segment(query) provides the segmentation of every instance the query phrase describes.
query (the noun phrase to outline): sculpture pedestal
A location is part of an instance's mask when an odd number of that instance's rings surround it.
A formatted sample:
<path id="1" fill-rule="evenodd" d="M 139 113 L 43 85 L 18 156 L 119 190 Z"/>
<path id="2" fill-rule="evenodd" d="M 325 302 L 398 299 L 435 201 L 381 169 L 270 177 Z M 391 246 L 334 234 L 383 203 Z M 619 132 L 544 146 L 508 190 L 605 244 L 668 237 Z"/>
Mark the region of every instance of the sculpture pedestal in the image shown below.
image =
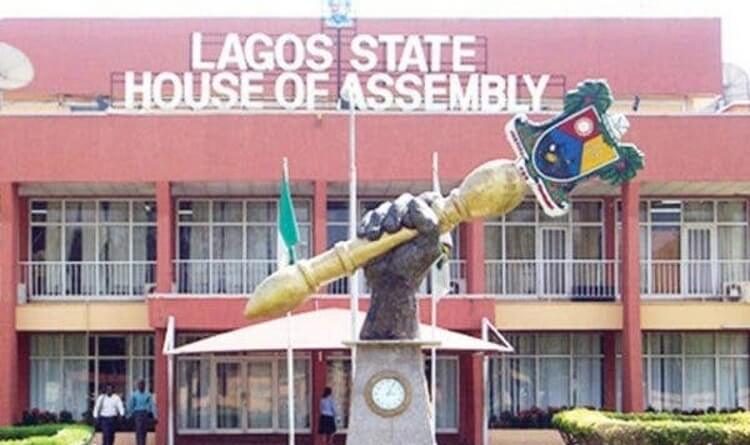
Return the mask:
<path id="1" fill-rule="evenodd" d="M 364 341 L 356 342 L 356 372 L 351 395 L 350 418 L 347 436 L 347 445 L 436 445 L 432 422 L 432 410 L 425 377 L 424 356 L 421 349 L 427 342 L 405 340 L 407 341 Z M 368 395 L 372 388 L 373 381 L 383 374 L 397 375 L 405 383 L 408 401 L 398 414 L 385 416 L 378 413 Z"/>

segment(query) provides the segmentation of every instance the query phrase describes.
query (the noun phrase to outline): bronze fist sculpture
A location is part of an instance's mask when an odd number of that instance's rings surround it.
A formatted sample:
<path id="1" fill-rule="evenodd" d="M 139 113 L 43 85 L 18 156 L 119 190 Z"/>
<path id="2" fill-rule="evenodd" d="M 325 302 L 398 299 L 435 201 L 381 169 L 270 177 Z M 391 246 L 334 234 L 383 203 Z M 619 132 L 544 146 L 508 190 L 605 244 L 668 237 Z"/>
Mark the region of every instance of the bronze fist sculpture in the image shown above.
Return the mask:
<path id="1" fill-rule="evenodd" d="M 370 308 L 360 334 L 360 340 L 389 340 L 416 339 L 419 335 L 419 326 L 416 293 L 433 263 L 450 247 L 450 235 L 441 237 L 438 218 L 431 206 L 435 199 L 440 199 L 439 195 L 428 191 L 417 197 L 405 193 L 393 201 L 386 202 L 365 214 L 358 227 L 358 236 L 372 241 L 378 240 L 384 233 L 395 233 L 404 228 L 414 229 L 419 233 L 416 237 L 367 263 L 364 268 L 364 273 L 371 290 Z"/>

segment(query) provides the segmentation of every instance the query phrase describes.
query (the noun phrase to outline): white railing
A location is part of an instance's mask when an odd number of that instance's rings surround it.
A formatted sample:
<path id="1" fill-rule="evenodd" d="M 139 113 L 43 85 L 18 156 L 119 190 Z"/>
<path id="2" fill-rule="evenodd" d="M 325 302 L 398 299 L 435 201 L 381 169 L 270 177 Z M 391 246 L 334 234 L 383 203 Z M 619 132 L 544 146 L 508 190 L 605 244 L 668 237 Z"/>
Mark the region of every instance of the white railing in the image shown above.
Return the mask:
<path id="1" fill-rule="evenodd" d="M 461 294 L 466 293 L 466 261 L 452 259 L 448 262 L 451 285 L 451 294 Z M 325 289 L 325 293 L 332 294 L 347 294 L 349 291 L 348 282 L 348 278 L 342 278 L 327 285 Z M 419 292 L 425 294 L 431 293 L 429 273 L 427 277 L 420 287 Z M 361 275 L 360 292 L 364 294 L 368 294 L 369 290 L 363 273 Z"/>
<path id="2" fill-rule="evenodd" d="M 30 299 L 48 299 L 90 297 L 143 297 L 152 290 L 156 280 L 155 269 L 155 262 L 151 261 L 121 262 L 48 262 L 21 262 L 21 277 L 26 287 L 26 296 Z"/>
<path id="3" fill-rule="evenodd" d="M 276 260 L 176 260 L 175 267 L 177 289 L 178 293 L 201 294 L 250 294 L 260 282 L 275 271 L 277 267 Z"/>
<path id="4" fill-rule="evenodd" d="M 731 285 L 750 281 L 750 260 L 676 260 L 672 261 L 654 260 L 642 260 L 641 265 L 641 292 L 644 297 L 659 298 L 671 297 L 682 298 L 701 298 L 723 296 L 727 294 L 727 287 Z"/>
<path id="5" fill-rule="evenodd" d="M 619 268 L 616 260 L 485 260 L 485 279 L 487 293 L 512 298 L 552 298 L 594 300 L 611 300 L 619 295 Z"/>

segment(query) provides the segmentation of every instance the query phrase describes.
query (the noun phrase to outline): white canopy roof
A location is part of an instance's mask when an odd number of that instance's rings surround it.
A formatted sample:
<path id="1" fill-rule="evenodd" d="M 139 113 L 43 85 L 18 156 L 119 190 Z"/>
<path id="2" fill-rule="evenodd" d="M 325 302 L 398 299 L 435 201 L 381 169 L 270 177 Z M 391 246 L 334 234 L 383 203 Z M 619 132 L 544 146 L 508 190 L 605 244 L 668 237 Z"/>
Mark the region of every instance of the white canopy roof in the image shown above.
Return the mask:
<path id="1" fill-rule="evenodd" d="M 287 350 L 287 338 L 288 320 L 283 317 L 213 336 L 176 348 L 169 353 L 177 355 L 188 354 L 219 353 Z M 351 312 L 346 309 L 331 308 L 297 314 L 292 316 L 292 328 L 291 338 L 294 349 L 303 350 L 334 350 L 349 349 L 344 343 L 351 340 Z M 481 340 L 477 338 L 438 327 L 433 337 L 431 325 L 420 324 L 421 340 L 428 342 L 436 341 L 440 343 L 438 350 L 463 351 L 501 352 L 512 351 L 507 346 Z M 366 314 L 361 312 L 358 320 L 360 328 L 365 318 Z"/>

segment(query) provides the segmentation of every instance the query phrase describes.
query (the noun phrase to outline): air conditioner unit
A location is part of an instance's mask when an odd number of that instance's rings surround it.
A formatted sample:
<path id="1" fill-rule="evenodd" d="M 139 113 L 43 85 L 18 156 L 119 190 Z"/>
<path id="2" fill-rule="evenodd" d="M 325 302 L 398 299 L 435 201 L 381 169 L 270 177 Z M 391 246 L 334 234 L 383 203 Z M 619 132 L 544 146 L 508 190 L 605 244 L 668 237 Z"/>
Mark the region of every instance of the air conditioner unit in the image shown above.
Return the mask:
<path id="1" fill-rule="evenodd" d="M 148 298 L 150 294 L 154 293 L 156 289 L 156 283 L 152 282 L 146 282 L 148 283 L 144 283 L 144 297 Z"/>
<path id="2" fill-rule="evenodd" d="M 450 294 L 465 294 L 467 290 L 466 281 L 465 279 L 450 279 Z"/>
<path id="3" fill-rule="evenodd" d="M 745 302 L 750 302 L 750 282 L 725 282 L 723 288 L 723 295 L 730 298 Z"/>
<path id="4" fill-rule="evenodd" d="M 732 297 L 739 298 L 742 294 L 742 290 L 741 283 L 737 282 L 725 282 L 723 288 L 723 296 L 728 297 Z"/>

